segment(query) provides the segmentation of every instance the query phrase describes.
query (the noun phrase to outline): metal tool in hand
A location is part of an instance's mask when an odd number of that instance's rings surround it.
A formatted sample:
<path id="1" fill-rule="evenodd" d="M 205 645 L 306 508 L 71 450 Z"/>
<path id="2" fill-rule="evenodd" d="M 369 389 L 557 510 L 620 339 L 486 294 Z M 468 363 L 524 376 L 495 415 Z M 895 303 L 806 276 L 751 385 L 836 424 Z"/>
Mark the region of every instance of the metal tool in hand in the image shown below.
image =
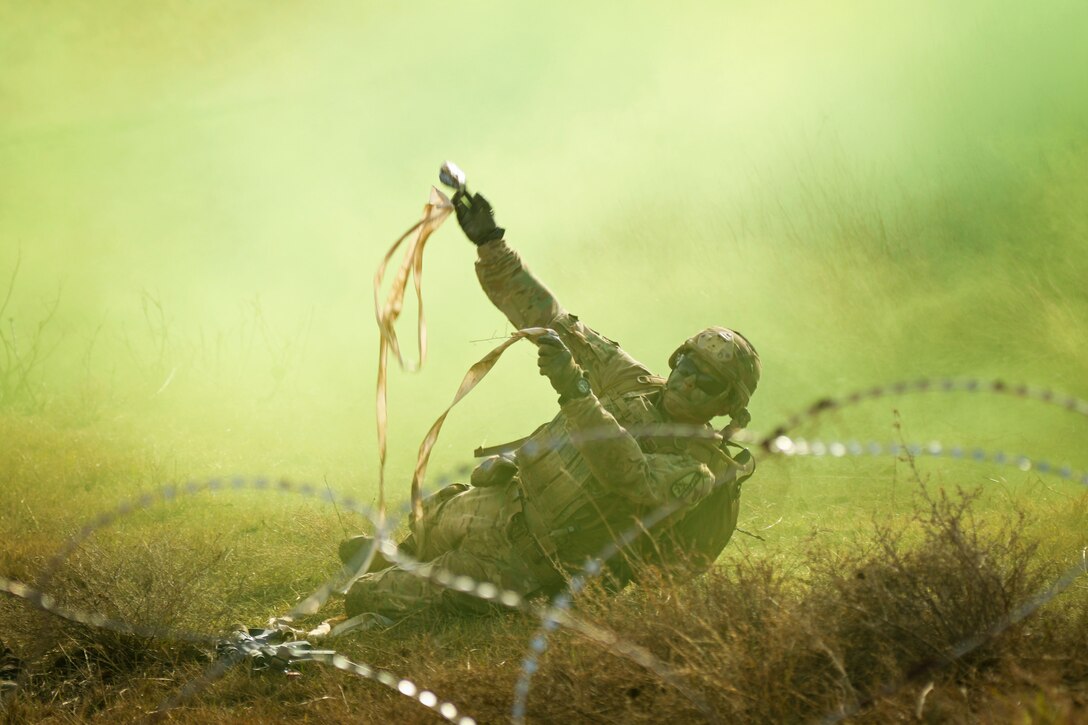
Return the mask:
<path id="1" fill-rule="evenodd" d="M 439 179 L 442 184 L 458 192 L 467 193 L 466 180 L 465 173 L 456 164 L 451 161 L 446 161 L 440 169 Z"/>

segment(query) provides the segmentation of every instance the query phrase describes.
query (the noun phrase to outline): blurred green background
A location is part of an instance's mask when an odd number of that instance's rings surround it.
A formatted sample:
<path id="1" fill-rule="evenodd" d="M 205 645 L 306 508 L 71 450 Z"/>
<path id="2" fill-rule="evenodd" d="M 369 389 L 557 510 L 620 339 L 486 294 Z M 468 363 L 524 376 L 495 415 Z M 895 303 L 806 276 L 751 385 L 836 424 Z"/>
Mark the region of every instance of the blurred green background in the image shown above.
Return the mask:
<path id="1" fill-rule="evenodd" d="M 378 337 L 372 310 L 372 277 L 383 252 L 418 216 L 442 160 L 454 159 L 494 204 L 508 239 L 569 309 L 659 372 L 678 343 L 707 324 L 734 326 L 755 341 L 765 374 L 752 406 L 753 429 L 766 430 L 817 398 L 892 380 L 930 375 L 999 376 L 1088 396 L 1083 357 L 1088 339 L 1088 5 L 1077 0 L 1030 3 L 549 3 L 53 2 L 0 2 L 0 295 L 14 278 L 3 322 L 7 351 L 41 350 L 25 391 L 10 394 L 6 408 L 146 450 L 163 478 L 225 473 L 272 473 L 330 482 L 335 488 L 373 497 L 377 462 L 373 407 Z M 421 374 L 391 373 L 390 494 L 404 498 L 419 439 L 450 400 L 465 370 L 511 330 L 477 287 L 472 249 L 451 221 L 430 243 L 423 276 L 431 355 Z M 837 414 L 806 434 L 894 440 L 897 409 L 906 438 L 1004 448 L 1088 467 L 1082 419 L 1042 405 L 963 394 L 886 400 Z M 520 437 L 555 413 L 554 395 L 536 372 L 531 348 L 519 345 L 450 417 L 431 466 L 435 476 L 469 460 L 471 448 Z M 808 494 L 828 485 L 843 499 L 886 499 L 895 461 L 770 462 L 750 487 L 749 522 L 774 521 L 783 506 L 825 515 Z M 1034 473 L 930 463 L 932 474 L 955 482 L 1041 486 Z"/>

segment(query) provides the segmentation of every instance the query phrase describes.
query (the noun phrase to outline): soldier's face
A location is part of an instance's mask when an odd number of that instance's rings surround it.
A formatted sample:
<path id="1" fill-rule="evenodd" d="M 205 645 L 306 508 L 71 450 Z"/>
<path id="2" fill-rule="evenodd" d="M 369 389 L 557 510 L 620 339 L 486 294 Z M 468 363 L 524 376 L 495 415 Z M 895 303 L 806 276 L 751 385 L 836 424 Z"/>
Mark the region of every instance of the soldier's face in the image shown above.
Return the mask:
<path id="1" fill-rule="evenodd" d="M 692 423 L 704 423 L 720 413 L 721 397 L 728 385 L 719 380 L 700 364 L 695 356 L 686 354 L 679 357 L 667 380 L 662 400 L 665 410 L 673 420 Z"/>
<path id="2" fill-rule="evenodd" d="M 682 354 L 677 358 L 675 367 L 671 372 L 669 380 L 676 380 L 677 387 L 696 390 L 702 393 L 708 398 L 716 396 L 723 392 L 728 384 L 716 377 L 694 354 Z"/>

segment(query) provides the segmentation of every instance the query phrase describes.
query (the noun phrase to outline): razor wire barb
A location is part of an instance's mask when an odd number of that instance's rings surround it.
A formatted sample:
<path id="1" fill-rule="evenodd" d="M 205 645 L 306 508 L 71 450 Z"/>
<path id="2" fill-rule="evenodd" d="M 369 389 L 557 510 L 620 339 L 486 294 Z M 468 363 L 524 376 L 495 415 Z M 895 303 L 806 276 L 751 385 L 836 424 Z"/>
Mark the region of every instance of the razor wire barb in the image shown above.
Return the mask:
<path id="1" fill-rule="evenodd" d="M 402 553 L 374 512 L 351 497 L 340 497 L 327 487 L 239 477 L 169 485 L 126 502 L 86 523 L 49 561 L 37 587 L 0 577 L 0 589 L 44 611 L 81 624 L 145 636 L 164 636 L 207 642 L 217 636 L 132 625 L 92 612 L 84 612 L 60 606 L 45 590 L 66 558 L 93 533 L 141 509 L 207 491 L 252 489 L 302 495 L 364 514 L 376 526 L 376 545 L 363 551 L 360 559 L 348 568 L 363 571 L 378 550 L 405 570 L 443 586 L 512 608 L 530 609 L 521 594 L 421 563 Z M 1088 486 L 1088 473 L 1023 455 L 931 442 L 925 444 L 811 440 L 787 435 L 791 429 L 830 410 L 889 395 L 917 392 L 990 392 L 1046 402 L 1088 417 L 1088 402 L 1027 385 L 1013 386 L 997 381 L 939 379 L 875 387 L 835 399 L 825 397 L 764 436 L 746 435 L 744 440 L 758 443 L 759 454 L 790 458 L 798 456 L 833 457 L 912 454 L 991 463 L 1056 476 Z M 568 587 L 537 613 L 542 623 L 530 640 L 515 691 L 511 715 L 515 722 L 523 722 L 533 674 L 537 671 L 539 658 L 547 649 L 547 636 L 561 626 L 569 627 L 642 666 L 685 694 L 710 720 L 715 717 L 708 704 L 688 691 L 672 671 L 646 650 L 574 618 L 568 613 L 575 596 L 604 569 L 604 562 L 676 511 L 678 504 L 666 504 L 640 520 L 586 562 L 580 573 L 570 578 Z M 323 663 L 374 680 L 462 725 L 473 722 L 453 706 L 412 682 L 333 653 Z M 1081 562 L 1052 585 L 1011 612 L 1003 621 L 953 647 L 942 662 L 954 661 L 1027 616 L 1065 590 L 1086 570 Z M 235 662 L 230 657 L 219 660 L 198 681 L 190 682 L 155 711 L 158 715 L 193 695 L 226 672 Z M 291 615 L 316 612 L 351 572 L 344 569 L 291 609 Z M 655 426 L 651 433 L 706 437 L 706 429 Z M 830 717 L 845 717 L 867 706 L 860 702 L 853 711 Z M 888 685 L 889 693 L 902 686 L 905 681 Z M 560 445 L 560 440 L 541 444 Z"/>
<path id="2" fill-rule="evenodd" d="M 858 390 L 837 398 L 825 397 L 789 417 L 766 436 L 743 431 L 742 442 L 756 443 L 759 451 L 766 455 L 843 457 L 867 455 L 874 456 L 889 455 L 897 457 L 904 451 L 912 455 L 947 456 L 954 459 L 967 459 L 978 463 L 990 461 L 998 465 L 1014 465 L 1022 471 L 1034 469 L 1040 473 L 1052 473 L 1066 480 L 1074 480 L 1088 487 L 1088 471 L 1076 472 L 1068 465 L 1055 467 L 1047 461 L 978 448 L 967 449 L 960 445 L 945 446 L 939 442 L 899 444 L 882 444 L 872 441 L 864 445 L 857 441 L 807 441 L 803 438 L 793 439 L 786 434 L 803 423 L 813 421 L 826 412 L 894 395 L 927 392 L 982 392 L 1040 401 L 1088 417 L 1088 401 L 1026 384 L 1012 386 L 999 379 L 987 381 L 975 378 L 923 378 L 913 381 L 904 381 Z M 546 651 L 548 634 L 557 628 L 556 612 L 563 612 L 571 606 L 573 596 L 604 570 L 603 563 L 637 537 L 662 521 L 679 508 L 677 502 L 661 507 L 608 544 L 600 555 L 588 560 L 581 573 L 572 578 L 567 589 L 554 597 L 530 643 L 515 690 L 510 719 L 517 725 L 524 724 L 532 678 L 539 668 L 539 657 Z M 1050 598 L 1037 603 L 1024 617 Z M 722 482 L 715 482 L 716 489 Z"/>
<path id="3" fill-rule="evenodd" d="M 349 497 L 339 497 L 328 487 L 321 489 L 308 483 L 296 484 L 284 479 L 273 482 L 263 476 L 250 480 L 235 476 L 227 482 L 220 478 L 213 478 L 203 482 L 191 481 L 181 486 L 172 484 L 123 502 L 111 510 L 99 515 L 79 529 L 48 562 L 41 581 L 48 585 L 52 582 L 58 569 L 77 547 L 96 532 L 127 516 L 155 505 L 206 492 L 253 490 L 294 494 L 341 506 L 369 518 L 381 538 L 388 536 L 380 517 L 368 507 Z M 51 615 L 76 623 L 126 634 L 201 642 L 217 642 L 222 635 L 198 633 L 132 624 L 94 612 L 87 612 L 59 605 L 52 596 L 38 588 L 0 576 L 0 591 L 10 594 Z M 450 701 L 440 699 L 434 692 L 419 687 L 411 680 L 400 678 L 385 670 L 354 662 L 336 652 L 324 655 L 287 648 L 284 653 L 298 659 L 312 660 L 379 683 L 417 702 L 457 725 L 474 725 L 475 720 L 462 712 Z M 245 649 L 239 649 L 214 661 L 200 677 L 187 683 L 172 697 L 162 702 L 148 717 L 157 721 L 167 712 L 194 696 L 227 673 L 232 667 L 245 659 Z M 294 607 L 287 616 L 311 612 L 314 601 L 322 603 L 349 571 L 345 568 Z M 358 553 L 355 569 L 365 569 L 376 552 L 372 548 Z M 26 676 L 21 672 L 20 681 Z"/>
<path id="4" fill-rule="evenodd" d="M 816 721 L 824 725 L 832 725 L 855 715 L 875 704 L 879 698 L 892 695 L 911 682 L 917 681 L 926 675 L 945 667 L 975 650 L 990 640 L 995 638 L 1011 626 L 1030 616 L 1036 610 L 1067 590 L 1080 576 L 1088 574 L 1088 562 L 1082 560 L 1067 569 L 1051 584 L 1015 608 L 1005 617 L 996 622 L 983 632 L 965 638 L 940 655 L 918 663 L 901 679 L 887 683 L 877 688 L 873 694 L 836 713 L 831 713 Z"/>
<path id="5" fill-rule="evenodd" d="M 405 570 L 442 586 L 511 608 L 531 611 L 529 604 L 519 593 L 430 566 L 402 553 L 388 535 L 389 528 L 382 528 L 380 516 L 351 497 L 339 497 L 328 487 L 321 489 L 308 483 L 296 484 L 284 479 L 273 482 L 263 476 L 251 480 L 235 476 L 227 481 L 220 478 L 169 485 L 121 503 L 113 509 L 97 516 L 67 541 L 49 561 L 41 580 L 51 584 L 58 569 L 78 546 L 97 531 L 113 524 L 120 519 L 156 505 L 207 492 L 253 490 L 305 496 L 332 505 L 337 504 L 369 518 L 379 534 L 373 547 L 362 549 L 342 571 L 299 602 L 288 614 L 275 619 L 284 620 L 301 613 L 313 613 L 313 603 L 323 604 L 327 598 L 351 572 L 366 569 L 378 549 Z M 63 607 L 41 590 L 14 580 L 0 578 L 0 589 L 54 616 L 76 623 L 126 634 L 208 643 L 221 641 L 220 635 L 135 625 L 97 613 Z M 419 688 L 411 682 L 365 664 L 352 663 L 345 658 L 325 662 L 345 671 L 372 679 L 420 702 L 452 722 L 464 725 L 475 722 L 447 701 L 439 701 L 434 693 Z M 561 616 L 556 620 L 623 657 L 632 660 L 683 691 L 683 686 L 672 672 L 644 649 L 569 616 Z M 150 715 L 154 720 L 180 705 L 219 679 L 246 656 L 240 649 L 213 662 L 202 676 L 185 684 L 176 695 L 162 702 Z M 307 656 L 312 661 L 323 661 L 315 656 Z"/>
<path id="6" fill-rule="evenodd" d="M 1088 418 L 1088 401 L 1077 397 L 1047 388 L 1026 384 L 1010 384 L 1002 379 L 962 378 L 945 377 L 935 378 L 927 377 L 909 381 L 902 381 L 858 389 L 841 396 L 819 398 L 807 407 L 792 414 L 765 436 L 748 436 L 747 440 L 758 443 L 765 451 L 773 440 L 790 432 L 806 422 L 811 422 L 829 412 L 892 396 L 926 393 L 952 393 L 959 392 L 993 394 L 1035 401 L 1059 407 Z"/>

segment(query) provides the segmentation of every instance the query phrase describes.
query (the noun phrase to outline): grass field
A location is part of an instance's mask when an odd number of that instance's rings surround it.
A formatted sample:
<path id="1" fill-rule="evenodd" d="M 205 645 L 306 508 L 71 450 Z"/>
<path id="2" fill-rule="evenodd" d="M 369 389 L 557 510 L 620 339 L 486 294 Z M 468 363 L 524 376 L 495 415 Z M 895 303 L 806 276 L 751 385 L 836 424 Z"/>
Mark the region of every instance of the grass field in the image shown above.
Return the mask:
<path id="1" fill-rule="evenodd" d="M 60 544 L 98 514 L 142 492 L 191 480 L 283 477 L 373 502 L 377 494 L 373 402 L 378 336 L 371 319 L 371 277 L 387 246 L 416 218 L 443 159 L 454 158 L 494 204 L 508 238 L 569 309 L 659 372 L 678 342 L 711 323 L 739 328 L 760 348 L 765 374 L 752 404 L 753 430 L 764 433 L 819 399 L 919 377 L 1001 379 L 1088 399 L 1088 96 L 1087 10 L 1078 2 L 891 5 L 678 3 L 634 13 L 616 7 L 439 5 L 172 3 L 154 7 L 116 0 L 88 9 L 66 2 L 0 5 L 0 577 L 36 583 Z M 702 721 L 800 722 L 844 712 L 859 720 L 1083 722 L 1088 716 L 1088 579 L 1083 577 L 1028 617 L 948 662 L 949 648 L 987 632 L 1083 558 L 1088 542 L 1088 488 L 1048 472 L 904 453 L 877 457 L 767 457 L 744 493 L 739 533 L 707 577 L 673 582 L 667 573 L 613 597 L 591 587 L 574 602 L 579 618 L 650 652 L 670 676 L 636 665 L 609 645 L 564 629 L 554 634 L 529 694 L 528 717 L 533 722 Z M 337 541 L 368 526 L 364 517 L 300 497 L 226 489 L 140 510 L 95 533 L 62 565 L 47 589 L 62 604 L 176 632 L 219 633 L 284 612 L 336 571 Z M 6 721 L 126 721 L 144 716 L 210 667 L 211 645 L 125 635 L 63 622 L 7 595 L 0 599 L 0 636 L 28 678 L 1 711 Z M 796 430 L 805 438 L 967 446 L 1088 470 L 1084 417 L 1051 404 L 980 392 L 892 395 L 830 412 Z M 470 248 L 451 222 L 430 243 L 423 280 L 431 352 L 421 372 L 391 374 L 389 492 L 394 508 L 404 503 L 419 438 L 449 402 L 465 370 L 511 330 L 476 287 Z M 536 619 L 522 612 L 481 619 L 425 619 L 335 641 L 336 650 L 431 689 L 481 722 L 505 722 Z M 436 714 L 374 682 L 311 664 L 296 678 L 236 668 L 170 713 L 177 722 L 308 721 L 431 722 Z M 429 486 L 460 473 L 474 448 L 521 437 L 556 411 L 527 347 L 515 346 L 483 384 L 451 414 L 432 459 Z"/>

